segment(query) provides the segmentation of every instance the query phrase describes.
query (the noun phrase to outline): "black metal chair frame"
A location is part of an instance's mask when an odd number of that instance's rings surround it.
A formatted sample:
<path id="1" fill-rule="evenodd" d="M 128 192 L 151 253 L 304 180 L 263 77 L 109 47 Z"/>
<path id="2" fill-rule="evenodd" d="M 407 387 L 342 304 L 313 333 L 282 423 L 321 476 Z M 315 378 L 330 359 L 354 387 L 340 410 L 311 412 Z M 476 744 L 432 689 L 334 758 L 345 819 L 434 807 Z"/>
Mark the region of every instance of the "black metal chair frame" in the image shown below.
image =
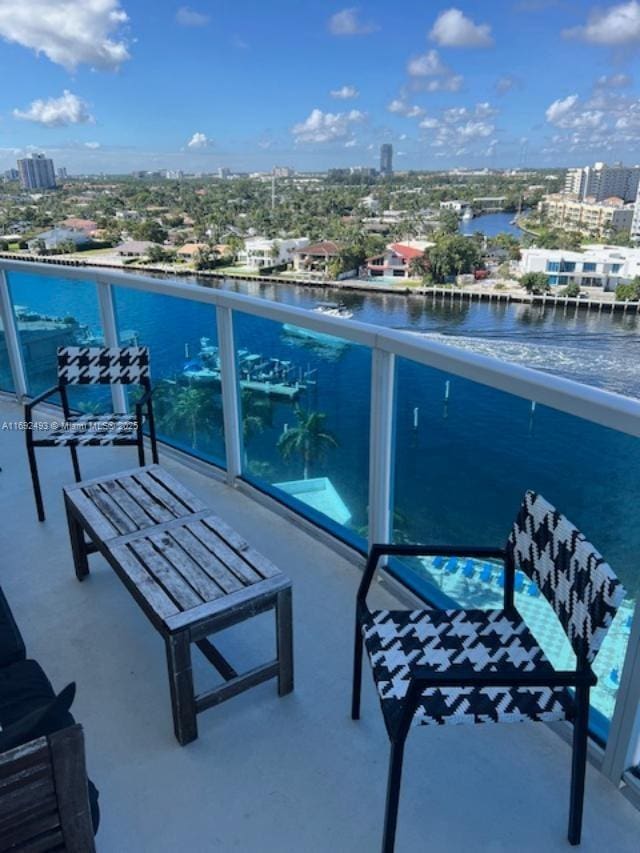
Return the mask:
<path id="1" fill-rule="evenodd" d="M 59 378 L 59 383 L 31 399 L 25 404 L 26 444 L 29 464 L 38 517 L 39 522 L 45 521 L 45 513 L 35 452 L 35 447 L 52 447 L 48 443 L 34 439 L 32 413 L 34 408 L 56 394 L 60 396 L 64 417 L 67 421 L 74 414 L 69 405 L 67 390 L 68 383 Z M 136 433 L 134 438 L 120 438 L 113 441 L 113 446 L 137 446 L 139 463 L 142 468 L 145 464 L 143 421 L 145 407 L 149 431 L 153 463 L 158 464 L 157 442 L 152 402 L 153 389 L 149 377 L 142 377 L 138 383 L 144 390 L 141 397 L 135 402 Z M 75 481 L 80 482 L 82 478 L 80 470 L 76 444 L 68 444 L 71 456 Z M 126 383 L 106 383 L 111 389 L 116 384 Z"/>
<path id="2" fill-rule="evenodd" d="M 467 687 L 503 687 L 507 688 L 528 687 L 573 688 L 575 706 L 568 839 L 573 846 L 580 844 L 582 822 L 588 741 L 588 725 L 591 687 L 596 685 L 597 679 L 585 655 L 577 657 L 575 671 L 556 671 L 542 675 L 532 672 L 506 676 L 499 673 L 481 673 L 470 668 L 456 667 L 454 673 L 436 672 L 429 666 L 415 666 L 411 671 L 408 691 L 400 713 L 388 732 L 391 744 L 382 849 L 383 853 L 391 853 L 394 849 L 405 742 L 424 690 L 428 688 Z M 374 544 L 369 553 L 364 573 L 357 593 L 351 718 L 357 721 L 360 717 L 360 706 L 363 650 L 362 626 L 371 616 L 366 599 L 381 557 L 420 557 L 425 556 L 464 557 L 502 560 L 505 568 L 504 583 L 504 613 L 522 619 L 514 604 L 515 576 L 515 564 L 505 549 L 467 546 L 463 547 L 417 545 Z"/>

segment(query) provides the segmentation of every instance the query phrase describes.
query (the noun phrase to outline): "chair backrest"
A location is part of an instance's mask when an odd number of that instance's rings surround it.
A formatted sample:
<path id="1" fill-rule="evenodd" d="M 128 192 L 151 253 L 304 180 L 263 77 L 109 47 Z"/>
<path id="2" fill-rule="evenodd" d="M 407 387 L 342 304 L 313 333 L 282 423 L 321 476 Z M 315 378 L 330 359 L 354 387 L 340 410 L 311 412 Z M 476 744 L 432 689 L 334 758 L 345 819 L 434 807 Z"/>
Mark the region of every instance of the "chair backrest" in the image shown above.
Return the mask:
<path id="1" fill-rule="evenodd" d="M 625 593 L 624 588 L 603 558 L 572 523 L 541 496 L 531 491 L 527 491 L 507 542 L 507 557 L 533 580 L 556 613 L 579 660 L 593 662 Z"/>
<path id="2" fill-rule="evenodd" d="M 95 848 L 88 793 L 82 728 L 77 724 L 0 754 L 0 852 L 20 850 L 57 851 L 63 850 L 69 853 L 93 853 Z"/>
<path id="3" fill-rule="evenodd" d="M 136 346 L 119 348 L 70 346 L 57 348 L 58 378 L 62 384 L 145 384 L 149 382 L 149 348 Z"/>

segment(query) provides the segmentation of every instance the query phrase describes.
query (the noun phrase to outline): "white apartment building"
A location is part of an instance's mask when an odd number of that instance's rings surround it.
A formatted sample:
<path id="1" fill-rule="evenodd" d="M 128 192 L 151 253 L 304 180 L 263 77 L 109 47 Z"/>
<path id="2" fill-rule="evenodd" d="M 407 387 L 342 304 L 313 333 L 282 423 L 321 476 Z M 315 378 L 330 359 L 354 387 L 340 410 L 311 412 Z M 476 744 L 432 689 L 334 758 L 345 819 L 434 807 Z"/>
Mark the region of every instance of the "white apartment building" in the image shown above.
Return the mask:
<path id="1" fill-rule="evenodd" d="M 256 236 L 245 240 L 245 246 L 238 254 L 238 262 L 243 266 L 254 269 L 279 265 L 291 261 L 295 250 L 309 245 L 309 238 L 301 238 L 273 239 Z"/>
<path id="2" fill-rule="evenodd" d="M 635 202 L 631 230 L 631 237 L 634 242 L 640 243 L 640 185 L 639 187 Z"/>
<path id="3" fill-rule="evenodd" d="M 571 283 L 589 287 L 601 287 L 605 290 L 614 290 L 619 283 L 626 283 L 640 275 L 640 248 L 632 248 L 594 244 L 586 246 L 584 251 L 554 250 L 534 248 L 522 250 L 519 270 L 521 274 L 532 272 L 543 272 L 547 274 L 549 284 L 553 286 L 565 286 Z"/>
<path id="4" fill-rule="evenodd" d="M 41 189 L 52 189 L 56 187 L 55 171 L 53 160 L 47 157 L 43 154 L 32 154 L 29 156 L 18 160 L 17 164 L 21 182 L 23 188 L 28 190 Z"/>
<path id="5" fill-rule="evenodd" d="M 617 196 L 626 202 L 633 202 L 636 197 L 640 181 L 640 166 L 626 167 L 621 164 L 608 165 L 602 162 L 598 162 L 591 166 L 569 169 L 565 179 L 564 192 L 575 196 L 580 200 L 591 198 L 598 202 L 613 196 Z"/>
<path id="6" fill-rule="evenodd" d="M 634 212 L 634 205 L 625 203 L 620 197 L 612 197 L 599 202 L 577 200 L 559 193 L 545 196 L 539 203 L 539 212 L 545 217 L 548 224 L 569 230 L 585 231 L 594 235 L 603 236 L 610 232 L 620 231 L 629 232 L 631 228 Z"/>

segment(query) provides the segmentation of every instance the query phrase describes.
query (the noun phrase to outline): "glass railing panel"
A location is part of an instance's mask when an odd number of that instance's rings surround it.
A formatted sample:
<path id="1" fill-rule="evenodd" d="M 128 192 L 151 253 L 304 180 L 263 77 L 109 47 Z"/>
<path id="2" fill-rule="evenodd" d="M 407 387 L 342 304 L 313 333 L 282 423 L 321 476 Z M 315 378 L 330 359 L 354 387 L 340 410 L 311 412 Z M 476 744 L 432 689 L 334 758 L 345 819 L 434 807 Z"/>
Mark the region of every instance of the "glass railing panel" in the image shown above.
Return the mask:
<path id="1" fill-rule="evenodd" d="M 174 297 L 119 287 L 113 287 L 119 337 L 122 345 L 142 345 L 150 348 L 151 376 L 154 389 L 153 402 L 158 439 L 224 468 L 225 453 L 221 390 L 218 366 L 216 315 L 214 306 Z M 135 403 L 135 391 L 130 395 L 130 404 Z"/>
<path id="2" fill-rule="evenodd" d="M 282 501 L 341 537 L 361 545 L 366 537 L 368 490 L 369 424 L 371 355 L 369 350 L 332 335 L 308 331 L 301 327 L 234 312 L 234 328 L 240 389 L 243 438 L 243 476 Z"/>
<path id="3" fill-rule="evenodd" d="M 9 360 L 6 340 L 3 322 L 0 316 L 0 391 L 14 392 L 15 388 Z"/>
<path id="4" fill-rule="evenodd" d="M 95 282 L 72 280 L 54 276 L 10 272 L 8 278 L 24 363 L 28 392 L 32 397 L 57 384 L 57 368 L 56 351 L 59 346 L 87 345 L 103 345 L 100 317 Z M 102 387 L 82 385 L 72 386 L 67 390 L 71 409 L 89 412 L 111 409 L 110 393 Z M 52 397 L 50 402 L 59 404 L 59 397 Z"/>
<path id="5" fill-rule="evenodd" d="M 640 589 L 637 555 L 640 550 L 640 531 L 635 518 L 640 499 L 640 483 L 635 475 L 640 465 L 640 441 L 623 434 L 500 391 L 399 359 L 396 416 L 394 540 L 455 545 L 503 546 L 526 489 L 538 491 L 573 521 L 613 567 L 628 592 L 594 665 L 600 681 L 593 696 L 595 730 L 604 738 L 612 715 L 630 630 L 633 604 Z M 436 557 L 398 563 L 402 578 L 436 601 L 466 607 L 492 608 L 501 606 L 504 578 L 501 565 L 496 561 Z M 573 654 L 550 607 L 523 572 L 516 575 L 516 603 L 555 666 L 572 666 Z"/>

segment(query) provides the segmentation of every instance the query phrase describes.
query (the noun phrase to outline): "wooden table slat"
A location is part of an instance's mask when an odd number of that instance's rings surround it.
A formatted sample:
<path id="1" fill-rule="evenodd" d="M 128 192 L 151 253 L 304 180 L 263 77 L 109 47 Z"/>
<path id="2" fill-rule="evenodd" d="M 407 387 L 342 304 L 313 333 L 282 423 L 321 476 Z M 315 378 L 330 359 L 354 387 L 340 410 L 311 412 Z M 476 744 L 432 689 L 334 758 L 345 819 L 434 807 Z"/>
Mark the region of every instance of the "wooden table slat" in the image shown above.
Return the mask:
<path id="1" fill-rule="evenodd" d="M 181 610 L 187 610 L 201 604 L 203 600 L 165 558 L 156 551 L 147 538 L 141 535 L 140 539 L 133 540 L 127 546 L 138 558 L 146 569 L 165 590 L 176 603 Z"/>
<path id="2" fill-rule="evenodd" d="M 106 519 L 122 534 L 136 531 L 136 526 L 131 520 L 102 487 L 98 484 L 85 488 L 85 494 L 95 505 Z"/>
<path id="3" fill-rule="evenodd" d="M 161 552 L 163 557 L 171 563 L 180 574 L 197 592 L 205 600 L 213 600 L 224 595 L 225 591 L 219 587 L 204 570 L 201 565 L 185 552 L 173 535 L 173 530 L 159 533 L 151 533 L 148 538 L 151 543 Z"/>
<path id="4" fill-rule="evenodd" d="M 199 512 L 208 508 L 206 504 L 190 491 L 181 483 L 160 466 L 149 469 L 149 476 L 160 483 L 170 492 L 183 503 L 187 506 L 190 512 Z"/>
<path id="5" fill-rule="evenodd" d="M 119 535 L 119 531 L 111 523 L 87 495 L 79 489 L 69 492 L 65 489 L 68 499 L 73 503 L 77 510 L 82 516 L 86 524 L 90 526 L 97 536 L 103 541 L 107 541 Z"/>
<path id="6" fill-rule="evenodd" d="M 146 506 L 141 503 L 116 481 L 108 481 L 103 484 L 104 489 L 129 517 L 133 522 L 138 530 L 147 528 L 155 524 L 155 521 L 146 510 Z"/>
<path id="7" fill-rule="evenodd" d="M 117 561 L 122 570 L 152 609 L 163 621 L 180 613 L 180 609 L 157 582 L 154 577 L 149 574 L 144 567 L 125 545 L 117 545 L 110 548 L 111 555 Z"/>
<path id="8" fill-rule="evenodd" d="M 168 510 L 160 500 L 151 495 L 131 476 L 122 477 L 118 476 L 118 482 L 134 499 L 144 507 L 146 511 L 156 523 L 160 523 L 168 521 L 175 517 L 173 513 Z"/>
<path id="9" fill-rule="evenodd" d="M 200 511 L 206 508 L 204 504 L 192 496 L 189 501 L 190 493 L 185 490 L 186 499 L 179 498 L 178 495 L 157 477 L 158 471 L 151 471 L 143 470 L 140 474 L 135 476 L 136 481 L 153 495 L 156 499 L 160 500 L 169 511 L 176 517 L 185 517 L 194 512 Z"/>
<path id="10" fill-rule="evenodd" d="M 215 533 L 215 531 L 205 524 L 205 518 L 199 522 L 189 523 L 186 527 L 226 566 L 246 585 L 254 584 L 262 580 L 261 576 L 256 572 L 234 551 L 219 537 Z"/>
<path id="11" fill-rule="evenodd" d="M 277 567 L 261 554 L 256 551 L 234 530 L 218 516 L 212 514 L 207 516 L 205 523 L 214 530 L 214 532 L 228 543 L 231 548 L 243 556 L 245 560 L 265 578 L 274 577 L 282 573 Z"/>
<path id="12" fill-rule="evenodd" d="M 227 594 L 243 587 L 241 581 L 232 573 L 200 542 L 185 525 L 172 530 L 172 535 L 180 544 L 183 548 Z"/>

